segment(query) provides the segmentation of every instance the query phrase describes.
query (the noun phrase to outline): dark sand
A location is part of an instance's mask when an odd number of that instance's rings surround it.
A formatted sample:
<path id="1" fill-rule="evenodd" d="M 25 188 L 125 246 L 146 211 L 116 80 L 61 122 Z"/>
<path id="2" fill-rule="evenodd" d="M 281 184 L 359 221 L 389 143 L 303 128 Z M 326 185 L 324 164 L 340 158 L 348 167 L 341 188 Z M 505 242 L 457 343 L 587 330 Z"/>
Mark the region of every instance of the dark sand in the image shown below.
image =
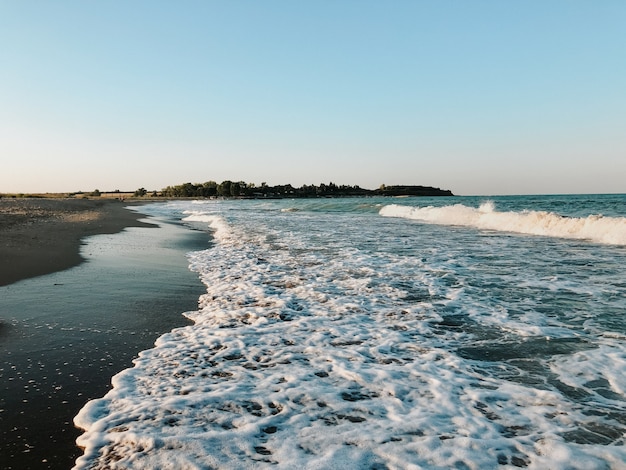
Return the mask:
<path id="1" fill-rule="evenodd" d="M 124 208 L 125 203 L 101 201 L 0 200 L 2 211 L 0 230 L 0 277 L 6 285 L 0 288 L 0 469 L 70 469 L 81 452 L 74 443 L 81 431 L 73 426 L 73 418 L 89 399 L 101 397 L 110 389 L 111 376 L 131 365 L 138 352 L 149 348 L 161 334 L 189 323 L 180 313 L 197 308 L 198 296 L 205 291 L 196 274 L 188 270 L 185 252 L 208 247 L 208 234 L 161 221 L 156 226 L 138 222 L 139 214 Z M 114 235 L 85 236 L 119 231 L 130 225 L 143 227 L 130 228 Z M 8 284 L 20 277 L 23 281 Z M 53 272 L 73 265 L 71 269 Z"/>
<path id="2" fill-rule="evenodd" d="M 79 253 L 81 241 L 84 237 L 96 234 L 116 233 L 127 227 L 148 225 L 139 221 L 140 215 L 125 208 L 128 204 L 115 199 L 51 199 L 29 198 L 0 198 L 0 287 L 20 280 L 69 268 L 77 265 L 83 260 Z"/>

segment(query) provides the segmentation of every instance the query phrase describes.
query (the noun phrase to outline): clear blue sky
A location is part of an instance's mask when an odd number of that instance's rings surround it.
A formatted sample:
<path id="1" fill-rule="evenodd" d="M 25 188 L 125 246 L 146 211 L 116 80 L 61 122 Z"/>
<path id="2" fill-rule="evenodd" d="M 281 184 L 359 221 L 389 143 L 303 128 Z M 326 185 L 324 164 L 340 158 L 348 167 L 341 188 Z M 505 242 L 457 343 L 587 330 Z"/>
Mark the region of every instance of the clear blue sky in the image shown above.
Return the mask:
<path id="1" fill-rule="evenodd" d="M 302 185 L 330 182 L 374 188 L 382 184 L 421 184 L 441 187 L 459 194 L 505 194 L 626 192 L 626 1 L 622 0 L 424 0 L 311 0 L 133 1 L 0 0 L 0 192 L 161 189 L 166 185 L 227 179 L 257 183 Z"/>

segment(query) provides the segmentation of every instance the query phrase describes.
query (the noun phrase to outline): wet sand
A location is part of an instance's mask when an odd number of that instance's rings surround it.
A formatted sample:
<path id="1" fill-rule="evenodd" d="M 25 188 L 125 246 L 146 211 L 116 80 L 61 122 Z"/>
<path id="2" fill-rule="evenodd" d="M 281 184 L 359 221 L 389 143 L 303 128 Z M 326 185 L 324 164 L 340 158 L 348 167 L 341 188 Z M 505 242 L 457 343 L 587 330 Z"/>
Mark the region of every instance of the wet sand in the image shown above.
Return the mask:
<path id="1" fill-rule="evenodd" d="M 18 204 L 3 212 L 0 233 L 3 260 L 31 259 L 29 266 L 18 269 L 0 263 L 4 284 L 0 289 L 0 469 L 70 469 L 81 452 L 74 443 L 81 431 L 74 427 L 72 419 L 89 399 L 101 397 L 109 389 L 111 376 L 131 365 L 139 351 L 150 348 L 160 335 L 189 322 L 180 314 L 197 307 L 198 296 L 205 291 L 196 274 L 189 271 L 185 252 L 206 248 L 209 242 L 209 234 L 162 221 L 153 221 L 158 225 L 150 225 L 137 221 L 143 216 L 124 208 L 124 203 L 83 201 L 62 202 L 27 201 L 32 213 L 20 213 Z M 51 248 L 66 255 L 41 260 Z M 6 249 L 20 240 L 24 241 L 17 254 Z M 23 278 L 20 282 L 8 283 L 17 277 Z M 35 211 L 34 206 L 43 206 L 40 213 Z M 56 269 L 69 266 L 73 268 L 60 271 Z"/>
<path id="2" fill-rule="evenodd" d="M 0 198 L 0 287 L 20 280 L 69 268 L 80 264 L 83 260 L 79 252 L 83 237 L 97 234 L 116 233 L 127 227 L 148 225 L 137 220 L 143 216 L 125 208 L 128 203 L 112 199 L 77 199 L 7 198 Z"/>

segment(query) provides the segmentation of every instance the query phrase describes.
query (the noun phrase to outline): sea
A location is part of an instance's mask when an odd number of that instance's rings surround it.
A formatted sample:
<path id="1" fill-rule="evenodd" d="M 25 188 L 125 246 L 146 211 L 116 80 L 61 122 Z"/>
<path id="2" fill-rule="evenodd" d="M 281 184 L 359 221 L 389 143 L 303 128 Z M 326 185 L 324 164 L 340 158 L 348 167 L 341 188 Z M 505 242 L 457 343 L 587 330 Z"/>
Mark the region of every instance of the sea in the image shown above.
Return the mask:
<path id="1" fill-rule="evenodd" d="M 187 253 L 189 267 L 207 287 L 194 311 L 180 312 L 194 323 L 165 333 L 128 368 L 112 378 L 112 389 L 103 397 L 88 402 L 73 420 L 84 432 L 76 442 L 84 451 L 74 469 L 257 469 L 626 469 L 626 195 L 554 195 L 546 196 L 440 197 L 171 201 L 138 207 L 143 214 L 182 222 L 211 236 L 206 249 Z"/>

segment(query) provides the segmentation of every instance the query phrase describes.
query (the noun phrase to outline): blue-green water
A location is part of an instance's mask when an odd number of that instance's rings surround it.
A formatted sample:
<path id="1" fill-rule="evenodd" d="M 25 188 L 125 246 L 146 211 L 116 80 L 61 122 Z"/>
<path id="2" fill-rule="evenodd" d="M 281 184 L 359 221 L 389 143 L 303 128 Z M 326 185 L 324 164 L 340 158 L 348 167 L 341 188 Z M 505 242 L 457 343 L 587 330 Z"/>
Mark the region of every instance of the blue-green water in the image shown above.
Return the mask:
<path id="1" fill-rule="evenodd" d="M 209 249 L 189 254 L 191 266 L 207 287 L 198 311 L 187 314 L 196 323 L 163 336 L 155 349 L 144 352 L 134 367 L 117 376 L 110 394 L 85 406 L 75 422 L 87 431 L 78 441 L 87 449 L 77 468 L 131 462 L 139 468 L 221 467 L 360 468 L 624 468 L 626 415 L 626 195 L 584 196 L 550 196 L 175 202 L 144 207 L 149 213 L 178 219 L 211 232 L 216 242 Z"/>

